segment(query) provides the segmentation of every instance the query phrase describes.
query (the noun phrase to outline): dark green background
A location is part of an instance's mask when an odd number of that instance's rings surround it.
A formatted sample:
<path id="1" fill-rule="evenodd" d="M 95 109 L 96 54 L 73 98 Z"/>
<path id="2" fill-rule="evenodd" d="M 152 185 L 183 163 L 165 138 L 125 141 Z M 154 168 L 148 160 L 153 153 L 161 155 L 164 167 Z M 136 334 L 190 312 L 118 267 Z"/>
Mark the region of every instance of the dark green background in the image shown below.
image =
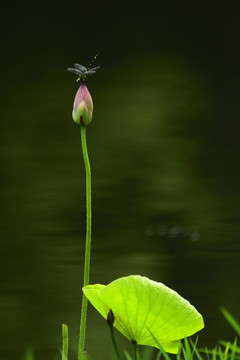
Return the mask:
<path id="1" fill-rule="evenodd" d="M 161 1 L 133 2 L 88 2 L 24 2 L 3 4 L 1 28 L 1 86 L 1 227 L 0 265 L 1 269 L 0 298 L 0 360 L 21 359 L 27 346 L 34 346 L 36 359 L 60 359 L 61 323 L 69 324 L 71 359 L 76 358 L 81 296 L 85 224 L 85 178 L 80 143 L 80 129 L 71 119 L 72 104 L 77 88 L 74 75 L 65 71 L 76 62 L 87 65 L 96 53 L 101 52 L 95 65 L 102 68 L 88 79 L 88 87 L 93 97 L 94 107 L 93 121 L 87 128 L 88 144 L 92 167 L 93 185 L 93 238 L 91 283 L 107 283 L 118 277 L 130 274 L 140 274 L 165 283 L 190 301 L 204 316 L 206 327 L 200 334 L 200 345 L 213 347 L 220 338 L 233 339 L 233 332 L 218 309 L 223 305 L 240 320 L 239 299 L 240 257 L 239 84 L 239 6 L 230 2 L 216 7 L 210 3 Z M 112 347 L 105 321 L 89 306 L 87 333 L 87 349 L 94 359 L 112 359 Z M 128 348 L 128 342 L 123 342 L 123 348 Z"/>

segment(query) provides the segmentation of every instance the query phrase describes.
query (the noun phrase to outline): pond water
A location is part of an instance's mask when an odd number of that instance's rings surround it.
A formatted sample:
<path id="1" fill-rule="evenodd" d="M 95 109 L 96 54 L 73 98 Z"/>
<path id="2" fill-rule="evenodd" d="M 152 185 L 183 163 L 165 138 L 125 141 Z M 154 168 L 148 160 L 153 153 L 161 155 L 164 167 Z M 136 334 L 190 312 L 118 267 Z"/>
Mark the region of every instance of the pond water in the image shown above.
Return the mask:
<path id="1" fill-rule="evenodd" d="M 91 283 L 107 283 L 119 277 L 131 274 L 140 274 L 161 282 L 177 291 L 194 305 L 204 317 L 206 326 L 200 334 L 199 345 L 213 347 L 219 339 L 233 339 L 234 334 L 220 312 L 220 307 L 224 306 L 240 320 L 239 299 L 240 257 L 240 228 L 239 224 L 240 204 L 239 142 L 233 117 L 229 108 L 227 89 L 215 82 L 214 74 L 210 76 L 207 70 L 190 66 L 184 59 L 155 57 L 128 60 L 128 64 L 117 64 L 115 68 L 88 80 L 88 86 L 94 100 L 94 114 L 92 123 L 86 129 L 92 169 L 93 222 Z M 1 320 L 1 338 L 0 347 L 1 359 L 20 359 L 29 345 L 35 349 L 36 359 L 58 359 L 61 342 L 61 323 L 69 324 L 71 356 L 76 354 L 78 336 L 85 235 L 85 178 L 80 142 L 80 129 L 71 119 L 72 104 L 77 88 L 72 74 L 65 74 L 59 81 L 60 71 L 56 70 L 51 76 L 26 83 L 20 90 L 16 98 L 10 98 L 10 89 L 6 89 L 4 115 L 8 122 L 4 125 L 1 147 L 2 158 L 1 195 L 1 287 L 0 298 Z M 89 306 L 87 329 L 87 347 L 90 355 L 97 359 L 112 359 L 112 346 L 106 323 L 93 308 Z M 146 62 L 151 64 L 151 74 L 144 72 Z M 128 345 L 119 334 L 118 339 L 126 349 Z M 18 109 L 18 114 L 9 112 L 11 106 Z"/>

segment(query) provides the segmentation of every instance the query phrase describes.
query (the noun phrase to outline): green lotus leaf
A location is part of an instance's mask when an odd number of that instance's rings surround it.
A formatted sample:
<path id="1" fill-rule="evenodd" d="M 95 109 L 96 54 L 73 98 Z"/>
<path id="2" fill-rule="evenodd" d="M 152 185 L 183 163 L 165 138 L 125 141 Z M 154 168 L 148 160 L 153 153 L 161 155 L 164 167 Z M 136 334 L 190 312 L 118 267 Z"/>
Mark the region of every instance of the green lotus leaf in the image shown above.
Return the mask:
<path id="1" fill-rule="evenodd" d="M 106 320 L 110 308 L 115 316 L 114 326 L 126 337 L 131 341 L 135 341 L 139 345 L 145 345 L 158 347 L 154 339 L 156 338 L 166 352 L 177 354 L 180 340 L 202 329 L 204 325 L 203 319 L 200 313 L 186 300 L 173 290 L 162 284 L 138 275 L 132 275 L 126 277 L 120 278 L 112 282 L 107 286 L 98 284 L 85 286 L 83 290 L 86 297 Z"/>

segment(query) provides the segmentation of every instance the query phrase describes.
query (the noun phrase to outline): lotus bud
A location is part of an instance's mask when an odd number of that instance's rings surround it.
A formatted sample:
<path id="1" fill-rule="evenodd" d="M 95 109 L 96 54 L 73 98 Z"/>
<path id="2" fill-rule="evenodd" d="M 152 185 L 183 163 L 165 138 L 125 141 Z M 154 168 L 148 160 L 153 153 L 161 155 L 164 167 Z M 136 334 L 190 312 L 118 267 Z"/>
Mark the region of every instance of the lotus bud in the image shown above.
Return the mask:
<path id="1" fill-rule="evenodd" d="M 114 314 L 113 313 L 111 309 L 110 310 L 108 313 L 107 317 L 107 321 L 109 325 L 113 325 L 113 324 L 115 320 Z"/>
<path id="2" fill-rule="evenodd" d="M 92 118 L 93 108 L 93 103 L 92 98 L 85 82 L 83 80 L 76 94 L 73 106 L 73 110 L 72 115 L 74 122 L 81 125 L 87 125 L 91 122 Z"/>

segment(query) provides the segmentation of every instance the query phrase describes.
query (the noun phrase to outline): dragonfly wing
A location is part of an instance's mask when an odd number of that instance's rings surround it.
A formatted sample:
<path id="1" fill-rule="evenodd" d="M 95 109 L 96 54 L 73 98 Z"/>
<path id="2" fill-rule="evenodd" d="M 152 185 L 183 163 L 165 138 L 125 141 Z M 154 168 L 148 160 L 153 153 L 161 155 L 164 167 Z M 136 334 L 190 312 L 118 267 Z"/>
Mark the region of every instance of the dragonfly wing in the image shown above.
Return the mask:
<path id="1" fill-rule="evenodd" d="M 67 68 L 67 71 L 71 72 L 79 76 L 82 76 L 83 74 L 81 70 L 73 68 Z"/>
<path id="2" fill-rule="evenodd" d="M 83 72 L 87 71 L 86 67 L 85 67 L 82 65 L 78 64 L 74 64 L 74 67 L 82 71 Z"/>
<path id="3" fill-rule="evenodd" d="M 90 69 L 90 70 L 94 70 L 94 71 L 100 68 L 100 66 L 97 67 L 91 68 Z"/>
<path id="4" fill-rule="evenodd" d="M 93 74 L 97 72 L 91 69 L 89 70 L 86 72 L 85 71 L 85 75 Z"/>

